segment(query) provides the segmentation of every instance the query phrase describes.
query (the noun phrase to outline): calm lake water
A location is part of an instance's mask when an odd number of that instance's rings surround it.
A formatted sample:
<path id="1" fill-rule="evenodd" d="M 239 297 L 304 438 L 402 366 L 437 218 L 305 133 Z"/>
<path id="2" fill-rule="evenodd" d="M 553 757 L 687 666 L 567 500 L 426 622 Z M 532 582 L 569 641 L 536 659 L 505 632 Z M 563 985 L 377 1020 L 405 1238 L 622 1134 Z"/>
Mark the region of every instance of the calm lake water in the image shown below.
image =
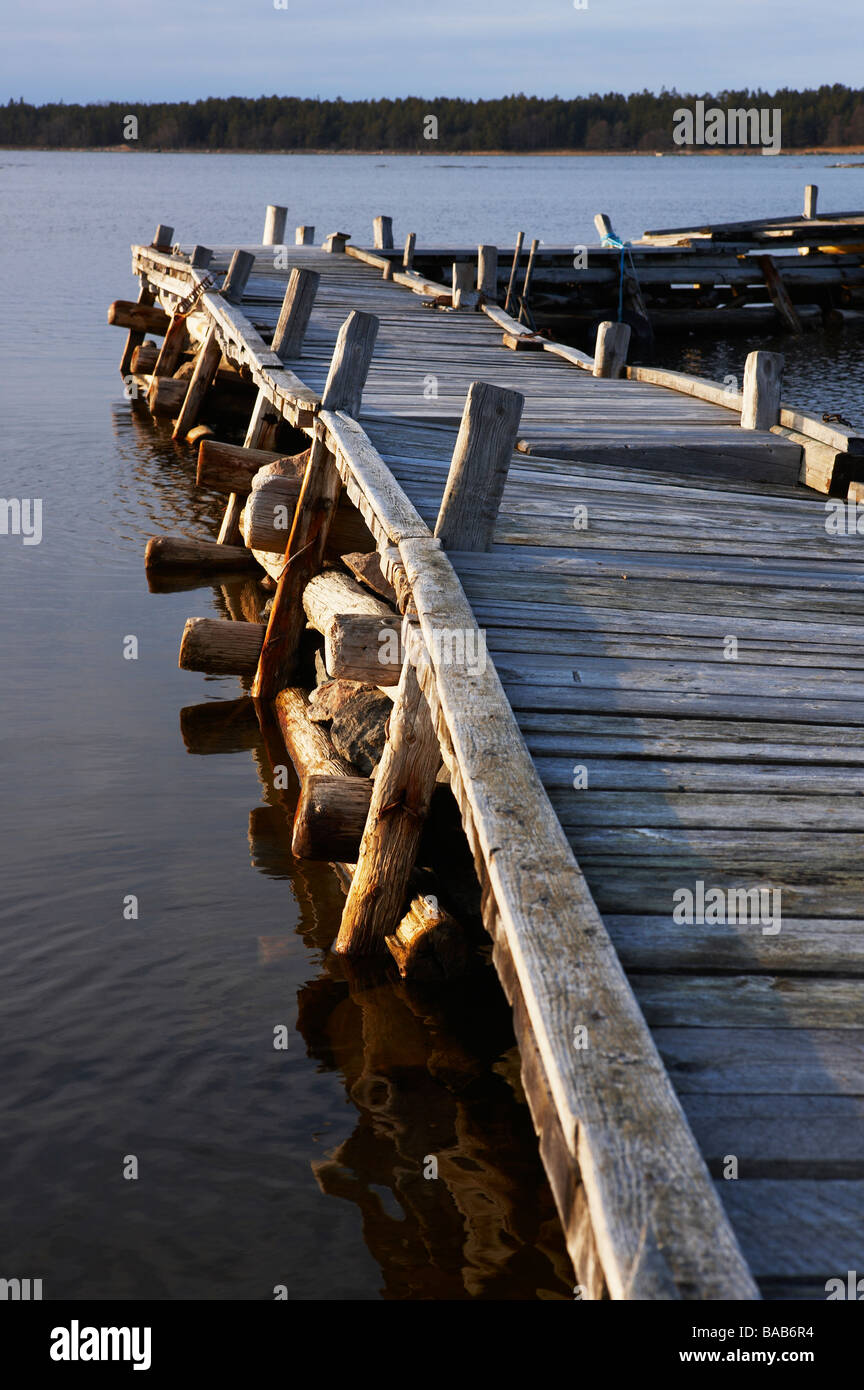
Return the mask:
<path id="1" fill-rule="evenodd" d="M 239 682 L 178 671 L 177 646 L 187 616 L 226 614 L 231 595 L 212 588 L 151 596 L 144 579 L 143 548 L 151 533 L 216 534 L 217 507 L 194 494 L 194 457 L 130 412 L 116 369 L 125 336 L 104 321 L 111 299 L 136 297 L 127 248 L 167 221 L 182 241 L 256 241 L 268 201 L 288 205 L 290 222 L 347 230 L 363 245 L 376 212 L 391 212 L 397 238 L 414 229 L 420 242 L 510 243 L 520 228 L 549 242 L 592 242 L 594 212 L 607 211 L 625 238 L 651 227 L 797 211 L 807 182 L 818 183 L 822 210 L 864 205 L 864 170 L 829 170 L 829 158 L 509 158 L 60 154 L 0 151 L 3 436 L 2 495 L 44 500 L 42 544 L 0 535 L 2 728 L 0 1016 L 2 1020 L 2 1276 L 43 1278 L 45 1298 L 271 1299 L 277 1285 L 292 1299 L 566 1299 L 570 1274 L 526 1109 L 514 1092 L 516 1063 L 507 1010 L 493 981 L 476 997 L 420 997 L 373 982 L 348 982 L 324 960 L 343 900 L 328 869 L 290 860 L 290 812 L 271 791 L 260 747 L 212 757 L 187 753 L 179 723 L 183 706 L 240 695 Z M 861 338 L 817 334 L 786 351 L 786 399 L 864 422 Z M 748 344 L 666 343 L 661 360 L 718 378 L 742 370 Z M 427 1155 L 438 1156 L 439 1179 L 423 1179 Z M 138 660 L 123 659 L 127 637 L 137 637 Z M 123 916 L 129 894 L 138 897 L 138 919 Z M 274 1028 L 287 1028 L 287 1048 L 274 1050 Z"/>

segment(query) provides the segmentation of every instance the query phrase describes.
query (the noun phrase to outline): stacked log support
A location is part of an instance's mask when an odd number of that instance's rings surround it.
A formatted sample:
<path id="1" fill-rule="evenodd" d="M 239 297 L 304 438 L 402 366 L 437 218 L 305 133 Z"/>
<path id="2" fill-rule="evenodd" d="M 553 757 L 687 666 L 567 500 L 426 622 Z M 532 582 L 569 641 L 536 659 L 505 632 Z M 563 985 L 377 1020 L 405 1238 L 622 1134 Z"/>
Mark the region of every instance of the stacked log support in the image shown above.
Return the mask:
<path id="1" fill-rule="evenodd" d="M 272 699 L 282 686 L 291 683 L 299 643 L 305 622 L 301 596 L 309 580 L 320 570 L 332 518 L 341 493 L 341 481 L 320 425 L 316 425 L 313 443 L 285 554 L 285 565 L 278 584 L 252 693 L 258 699 Z M 378 320 L 373 316 L 353 311 L 340 329 L 321 403 L 321 408 L 357 416 L 378 329 Z"/>
<path id="2" fill-rule="evenodd" d="M 418 679 L 416 660 L 429 660 L 416 622 L 408 613 L 403 622 L 403 640 L 407 648 L 389 726 L 388 740 L 376 776 L 366 827 L 334 950 L 344 955 L 361 955 L 382 949 L 403 914 L 408 885 L 441 761 L 438 735 Z M 458 550 L 489 550 L 525 399 L 518 393 L 475 381 L 469 389 L 435 532 L 442 544 Z"/>

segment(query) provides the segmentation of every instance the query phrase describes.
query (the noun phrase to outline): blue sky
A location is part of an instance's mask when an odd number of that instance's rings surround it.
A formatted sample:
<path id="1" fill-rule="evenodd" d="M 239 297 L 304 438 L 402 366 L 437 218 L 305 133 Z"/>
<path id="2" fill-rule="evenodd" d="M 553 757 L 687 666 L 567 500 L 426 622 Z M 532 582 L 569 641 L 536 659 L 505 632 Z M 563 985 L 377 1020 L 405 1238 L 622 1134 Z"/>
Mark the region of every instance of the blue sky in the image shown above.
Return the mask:
<path id="1" fill-rule="evenodd" d="M 149 100 L 268 94 L 355 98 L 402 95 L 487 97 L 515 92 L 571 96 L 596 91 L 658 90 L 662 85 L 695 92 L 744 87 L 814 86 L 832 82 L 862 84 L 861 0 L 587 0 L 587 9 L 576 9 L 572 0 L 415 0 L 305 0 L 277 10 L 273 0 L 156 0 L 142 6 L 126 0 L 1 0 L 0 96 L 38 101 Z"/>

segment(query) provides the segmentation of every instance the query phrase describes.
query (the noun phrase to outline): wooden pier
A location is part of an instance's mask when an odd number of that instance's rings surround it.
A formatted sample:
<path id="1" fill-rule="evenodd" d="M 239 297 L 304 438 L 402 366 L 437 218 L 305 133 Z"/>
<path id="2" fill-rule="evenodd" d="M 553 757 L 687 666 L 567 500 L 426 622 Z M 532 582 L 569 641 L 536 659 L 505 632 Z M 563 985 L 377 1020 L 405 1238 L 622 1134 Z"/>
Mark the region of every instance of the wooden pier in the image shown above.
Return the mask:
<path id="1" fill-rule="evenodd" d="M 272 585 L 270 613 L 187 624 L 181 665 L 247 676 L 266 738 L 281 732 L 302 783 L 294 845 L 338 862 L 347 895 L 335 951 L 349 958 L 388 948 L 407 970 L 418 943 L 451 942 L 459 924 L 416 879 L 415 855 L 436 788 L 448 783 L 472 853 L 496 969 L 512 1007 L 526 1093 L 582 1297 L 654 1300 L 826 1298 L 826 1281 L 864 1267 L 864 951 L 856 858 L 864 845 L 863 566 L 853 515 L 835 503 L 864 483 L 864 437 L 783 402 L 777 354 L 752 353 L 741 392 L 677 373 L 625 366 L 627 326 L 603 327 L 594 356 L 538 336 L 502 308 L 493 246 L 445 283 L 421 273 L 413 234 L 394 265 L 389 219 L 381 218 L 369 250 L 334 232 L 318 248 L 303 227 L 295 245 L 171 246 L 171 228 L 132 252 L 140 302 L 111 310 L 130 334 L 121 369 L 153 406 L 164 396 L 178 442 L 199 432 L 199 480 L 228 498 L 219 543 L 160 537 L 147 550 L 152 575 L 249 566 Z M 379 752 L 364 772 L 314 708 L 334 679 L 391 702 Z M 246 413 L 244 446 L 216 442 L 211 423 Z M 319 689 L 308 672 L 307 626 L 316 632 Z M 266 236 L 284 235 L 277 208 L 268 214 Z M 147 330 L 162 338 L 161 350 L 142 351 Z"/>

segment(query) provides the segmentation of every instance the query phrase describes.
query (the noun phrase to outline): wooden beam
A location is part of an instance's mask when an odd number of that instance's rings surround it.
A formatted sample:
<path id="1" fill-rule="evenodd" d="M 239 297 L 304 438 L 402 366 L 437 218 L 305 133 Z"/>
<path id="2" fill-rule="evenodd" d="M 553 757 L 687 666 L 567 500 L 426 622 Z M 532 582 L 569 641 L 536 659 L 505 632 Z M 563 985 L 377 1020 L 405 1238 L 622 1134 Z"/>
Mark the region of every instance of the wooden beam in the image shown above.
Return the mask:
<path id="1" fill-rule="evenodd" d="M 285 564 L 276 591 L 252 694 L 259 699 L 272 699 L 281 687 L 290 684 L 305 620 L 301 597 L 308 582 L 320 569 L 331 524 L 341 489 L 341 478 L 326 445 L 323 426 L 318 423 L 285 554 Z M 378 318 L 353 310 L 340 329 L 322 399 L 322 410 L 341 411 L 357 416 L 378 330 Z"/>
<path id="2" fill-rule="evenodd" d="M 214 378 L 222 355 L 221 347 L 216 335 L 215 327 L 211 327 L 200 349 L 194 370 L 179 414 L 176 420 L 172 436 L 175 440 L 183 438 L 196 422 L 202 401 Z"/>
<path id="3" fill-rule="evenodd" d="M 383 215 L 374 217 L 373 226 L 373 245 L 375 249 L 393 249 L 392 217 Z"/>
<path id="4" fill-rule="evenodd" d="M 184 352 L 189 342 L 186 315 L 175 311 L 172 317 L 157 358 L 152 370 L 152 375 L 156 377 L 172 377 L 179 366 Z"/>
<path id="5" fill-rule="evenodd" d="M 374 781 L 371 802 L 357 862 L 334 949 L 337 954 L 354 956 L 384 950 L 384 937 L 394 932 L 405 910 L 409 881 L 440 764 L 440 751 L 434 726 L 413 665 L 406 657 L 390 720 L 388 738 Z"/>
<path id="6" fill-rule="evenodd" d="M 761 350 L 748 354 L 745 365 L 743 388 L 743 401 L 740 428 L 754 430 L 768 430 L 779 422 L 781 385 L 784 359 L 782 354 Z"/>
<path id="7" fill-rule="evenodd" d="M 618 378 L 623 376 L 631 334 L 630 324 L 606 321 L 598 326 L 595 346 L 593 376 L 600 378 Z"/>
<path id="8" fill-rule="evenodd" d="M 277 205 L 268 205 L 266 212 L 264 228 L 262 239 L 262 244 L 268 246 L 284 244 L 284 239 L 287 211 L 285 207 Z"/>
<path id="9" fill-rule="evenodd" d="M 784 325 L 789 331 L 800 335 L 803 331 L 801 321 L 793 305 L 775 260 L 769 254 L 756 258 L 771 300 Z"/>
<path id="10" fill-rule="evenodd" d="M 253 253 L 235 249 L 229 267 L 221 288 L 221 295 L 230 302 L 238 304 L 242 301 L 244 291 L 255 260 Z"/>
<path id="11" fill-rule="evenodd" d="M 448 550 L 490 550 L 501 499 L 517 435 L 524 399 L 520 393 L 481 382 L 473 382 L 469 389 L 453 454 L 445 490 L 434 533 Z"/>

